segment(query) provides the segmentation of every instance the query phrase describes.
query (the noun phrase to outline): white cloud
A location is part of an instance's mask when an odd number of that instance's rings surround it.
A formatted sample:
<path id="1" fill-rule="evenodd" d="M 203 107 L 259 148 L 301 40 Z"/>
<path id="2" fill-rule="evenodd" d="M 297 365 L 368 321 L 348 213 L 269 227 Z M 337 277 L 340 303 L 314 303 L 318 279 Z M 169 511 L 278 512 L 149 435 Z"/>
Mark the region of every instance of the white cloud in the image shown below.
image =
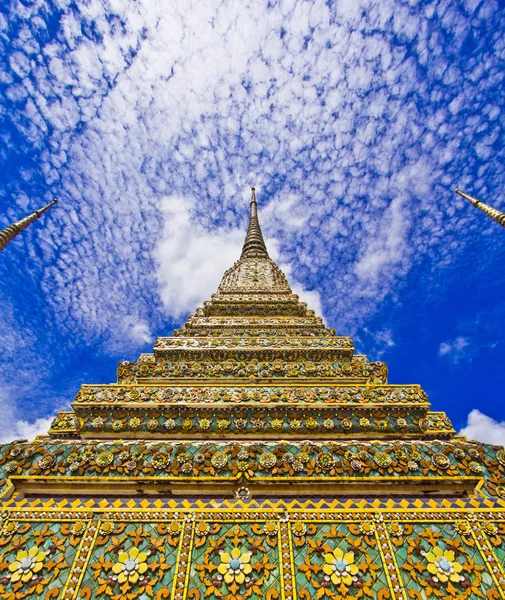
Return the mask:
<path id="1" fill-rule="evenodd" d="M 472 353 L 469 353 L 470 347 L 470 343 L 467 338 L 461 336 L 452 340 L 441 343 L 439 349 L 439 355 L 447 357 L 455 363 L 459 362 L 462 360 L 471 358 Z"/>
<path id="2" fill-rule="evenodd" d="M 24 420 L 17 420 L 9 424 L 6 428 L 5 424 L 2 431 L 0 431 L 0 443 L 8 443 L 17 439 L 25 439 L 29 441 L 34 440 L 37 435 L 46 434 L 51 424 L 53 416 L 45 418 L 39 418 L 33 422 L 29 422 Z"/>
<path id="3" fill-rule="evenodd" d="M 157 275 L 162 300 L 169 314 L 178 318 L 192 311 L 215 292 L 224 273 L 239 258 L 244 237 L 244 232 L 237 228 L 232 229 L 218 228 L 209 231 L 201 225 L 192 214 L 193 204 L 190 200 L 180 197 L 169 197 L 162 202 L 162 210 L 165 221 L 163 230 L 155 251 L 158 266 Z"/>
<path id="4" fill-rule="evenodd" d="M 21 418 L 21 412 L 16 406 L 16 400 L 20 394 L 20 390 L 2 383 L 0 386 L 0 412 L 1 416 L 0 425 L 0 443 L 7 443 L 15 439 L 24 439 L 33 440 L 36 435 L 47 433 L 53 417 L 39 418 L 31 422 Z M 21 387 L 26 391 L 26 385 Z"/>
<path id="5" fill-rule="evenodd" d="M 469 414 L 467 420 L 467 425 L 459 431 L 459 435 L 465 436 L 470 440 L 474 440 L 493 445 L 505 445 L 505 421 L 499 422 L 484 414 L 477 409 L 473 409 Z"/>

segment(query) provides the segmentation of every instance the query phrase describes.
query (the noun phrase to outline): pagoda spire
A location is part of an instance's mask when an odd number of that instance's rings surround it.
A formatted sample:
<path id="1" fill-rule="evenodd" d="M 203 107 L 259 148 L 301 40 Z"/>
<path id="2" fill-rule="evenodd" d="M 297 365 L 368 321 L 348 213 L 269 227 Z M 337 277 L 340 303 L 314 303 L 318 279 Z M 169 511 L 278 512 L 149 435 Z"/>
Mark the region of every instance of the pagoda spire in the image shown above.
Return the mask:
<path id="1" fill-rule="evenodd" d="M 29 225 L 42 216 L 42 214 L 58 202 L 56 199 L 51 202 L 42 208 L 33 212 L 19 221 L 0 231 L 0 251 L 4 250 L 7 245 L 22 231 L 28 227 Z"/>
<path id="2" fill-rule="evenodd" d="M 250 218 L 247 232 L 242 251 L 241 258 L 258 257 L 269 258 L 265 243 L 262 234 L 258 218 L 257 209 L 257 202 L 254 186 L 251 190 L 252 194 L 250 205 Z"/>
<path id="3" fill-rule="evenodd" d="M 480 200 L 473 197 L 463 192 L 456 188 L 455 192 L 464 198 L 468 201 L 474 206 L 479 209 L 490 217 L 496 222 L 500 225 L 505 228 L 505 213 L 502 212 L 484 203 Z"/>

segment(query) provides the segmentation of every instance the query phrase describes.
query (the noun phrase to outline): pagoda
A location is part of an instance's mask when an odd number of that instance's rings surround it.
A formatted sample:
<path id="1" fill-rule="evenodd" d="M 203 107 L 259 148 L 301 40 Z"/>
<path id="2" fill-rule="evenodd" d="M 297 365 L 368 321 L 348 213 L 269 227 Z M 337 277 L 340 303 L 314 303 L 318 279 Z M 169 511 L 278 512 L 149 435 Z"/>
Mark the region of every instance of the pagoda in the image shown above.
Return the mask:
<path id="1" fill-rule="evenodd" d="M 249 225 L 240 259 L 225 273 L 217 291 L 172 336 L 157 338 L 153 352 L 119 364 L 116 384 L 81 386 L 70 411 L 57 414 L 48 433 L 32 441 L 18 440 L 0 447 L 0 598 L 7 600 L 38 599 L 183 600 L 355 600 L 494 599 L 505 598 L 505 449 L 458 437 L 445 413 L 431 411 L 426 393 L 416 384 L 389 384 L 386 365 L 355 353 L 351 338 L 337 335 L 292 291 L 284 274 L 269 256 L 258 220 L 256 199 L 253 190 Z"/>

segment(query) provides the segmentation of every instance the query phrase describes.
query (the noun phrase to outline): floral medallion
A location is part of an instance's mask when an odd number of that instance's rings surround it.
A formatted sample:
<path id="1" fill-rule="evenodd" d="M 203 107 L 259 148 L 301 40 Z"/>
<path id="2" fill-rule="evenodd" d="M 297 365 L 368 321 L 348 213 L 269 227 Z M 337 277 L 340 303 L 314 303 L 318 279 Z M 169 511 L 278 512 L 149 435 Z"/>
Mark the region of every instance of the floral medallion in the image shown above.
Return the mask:
<path id="1" fill-rule="evenodd" d="M 498 532 L 498 528 L 495 523 L 489 522 L 484 522 L 483 527 L 484 531 L 489 535 L 496 535 Z"/>
<path id="2" fill-rule="evenodd" d="M 353 458 L 350 462 L 350 464 L 351 468 L 355 471 L 361 471 L 363 467 L 361 462 L 359 459 Z"/>
<path id="3" fill-rule="evenodd" d="M 376 452 L 374 456 L 374 460 L 376 464 L 380 467 L 386 468 L 386 467 L 390 466 L 392 462 L 392 458 L 391 457 L 388 453 L 384 452 Z"/>
<path id="4" fill-rule="evenodd" d="M 433 465 L 440 469 L 445 470 L 449 468 L 450 466 L 450 461 L 448 457 L 444 454 L 442 453 L 437 453 L 432 456 L 432 461 Z"/>
<path id="5" fill-rule="evenodd" d="M 44 470 L 47 469 L 51 468 L 56 462 L 56 458 L 54 454 L 50 453 L 46 453 L 39 461 L 38 463 L 40 468 Z"/>
<path id="6" fill-rule="evenodd" d="M 195 525 L 195 532 L 197 536 L 202 537 L 207 536 L 210 531 L 210 527 L 209 523 L 205 522 L 200 522 Z"/>
<path id="7" fill-rule="evenodd" d="M 465 579 L 459 575 L 463 569 L 462 565 L 455 561 L 455 553 L 451 550 L 444 550 L 437 546 L 432 551 L 425 554 L 425 558 L 428 562 L 427 568 L 429 572 L 433 576 L 434 580 L 444 583 L 449 580 L 455 583 L 459 583 L 460 579 Z"/>
<path id="8" fill-rule="evenodd" d="M 114 530 L 114 523 L 111 521 L 102 521 L 100 525 L 99 532 L 103 535 L 107 535 L 111 534 Z"/>
<path id="9" fill-rule="evenodd" d="M 146 552 L 140 552 L 138 548 L 133 547 L 127 552 L 122 552 L 119 554 L 117 563 L 113 566 L 112 570 L 118 577 L 118 581 L 120 584 L 127 581 L 134 584 L 138 582 L 140 576 L 146 572 L 148 568 L 146 561 L 147 560 L 147 556 Z"/>
<path id="10" fill-rule="evenodd" d="M 171 521 L 168 527 L 168 533 L 173 536 L 179 534 L 181 530 L 181 523 L 178 521 Z"/>
<path id="11" fill-rule="evenodd" d="M 275 521 L 267 521 L 265 524 L 263 529 L 265 534 L 268 536 L 273 536 L 277 534 L 278 530 L 278 523 Z"/>
<path id="12" fill-rule="evenodd" d="M 307 530 L 307 525 L 303 522 L 298 521 L 293 523 L 292 528 L 293 535 L 297 537 L 301 537 L 305 535 Z"/>
<path id="13" fill-rule="evenodd" d="M 242 552 L 239 548 L 235 547 L 229 552 L 222 552 L 220 555 L 221 562 L 218 566 L 218 572 L 223 578 L 225 583 L 229 585 L 235 582 L 240 585 L 244 583 L 246 576 L 252 572 L 251 561 L 251 555 L 247 552 Z"/>
<path id="14" fill-rule="evenodd" d="M 114 456 L 112 452 L 108 451 L 104 451 L 99 454 L 96 458 L 96 463 L 101 467 L 105 467 L 109 465 L 113 462 L 114 458 Z"/>
<path id="15" fill-rule="evenodd" d="M 211 458 L 211 463 L 215 468 L 219 469 L 223 468 L 227 465 L 228 461 L 228 455 L 224 452 L 220 452 L 218 451 L 213 454 Z"/>
<path id="16" fill-rule="evenodd" d="M 335 463 L 335 459 L 331 454 L 327 453 L 320 453 L 317 458 L 317 463 L 319 467 L 325 470 L 329 470 L 333 468 Z"/>
<path id="17" fill-rule="evenodd" d="M 7 473 L 11 473 L 17 470 L 19 465 L 19 462 L 16 460 L 11 460 L 13 461 L 9 461 L 5 466 L 5 469 Z"/>
<path id="18" fill-rule="evenodd" d="M 363 534 L 369 536 L 374 534 L 375 530 L 375 524 L 369 521 L 365 521 L 359 524 L 359 531 Z"/>
<path id="19" fill-rule="evenodd" d="M 93 429 L 100 430 L 102 429 L 105 423 L 104 419 L 100 417 L 95 417 L 91 422 L 91 426 Z"/>
<path id="20" fill-rule="evenodd" d="M 331 581 L 335 586 L 343 583 L 348 586 L 352 585 L 354 576 L 358 573 L 358 568 L 354 563 L 354 553 L 350 552 L 344 553 L 340 548 L 336 548 L 332 553 L 328 553 L 324 555 L 325 563 L 323 566 L 323 571 L 326 575 L 326 579 Z"/>
<path id="21" fill-rule="evenodd" d="M 31 580 L 35 575 L 43 569 L 46 552 L 41 550 L 36 546 L 32 546 L 28 551 L 23 549 L 17 551 L 15 561 L 10 564 L 8 568 L 11 573 L 11 577 L 10 578 L 13 583 L 20 581 L 25 583 Z"/>
<path id="22" fill-rule="evenodd" d="M 457 458 L 459 460 L 463 459 L 466 455 L 466 453 L 464 449 L 460 448 L 456 448 L 453 453 L 456 459 Z M 505 452 L 504 454 L 504 460 L 505 458 Z M 504 465 L 505 463 L 505 462 L 503 463 Z"/>
<path id="23" fill-rule="evenodd" d="M 411 460 L 418 462 L 422 460 L 422 456 L 420 452 L 414 449 L 415 450 L 411 450 L 411 451 L 409 454 Z"/>
<path id="24" fill-rule="evenodd" d="M 129 420 L 129 427 L 134 430 L 138 429 L 141 425 L 141 422 L 139 418 L 138 417 L 134 417 Z"/>
<path id="25" fill-rule="evenodd" d="M 7 521 L 3 526 L 1 530 L 1 535 L 3 536 L 7 536 L 11 535 L 17 531 L 19 527 L 19 523 L 16 521 Z"/>
<path id="26" fill-rule="evenodd" d="M 481 464 L 475 461 L 471 461 L 469 464 L 469 466 L 470 470 L 474 473 L 481 473 L 483 469 Z"/>
<path id="27" fill-rule="evenodd" d="M 278 431 L 282 429 L 283 425 L 283 424 L 282 420 L 278 419 L 274 419 L 270 422 L 270 426 L 273 430 Z"/>
<path id="28" fill-rule="evenodd" d="M 182 452 L 176 455 L 176 462 L 180 465 L 191 461 L 191 456 L 186 452 Z"/>
<path id="29" fill-rule="evenodd" d="M 146 425 L 149 430 L 150 431 L 155 431 L 159 424 L 157 420 L 157 419 L 152 418 L 147 421 Z"/>
<path id="30" fill-rule="evenodd" d="M 496 458 L 500 463 L 501 464 L 505 466 L 505 449 L 502 449 L 496 453 Z"/>
<path id="31" fill-rule="evenodd" d="M 296 455 L 297 460 L 304 464 L 308 463 L 310 460 L 310 455 L 306 452 L 301 452 Z"/>
<path id="32" fill-rule="evenodd" d="M 155 468 L 160 469 L 164 468 L 168 463 L 169 462 L 169 458 L 167 454 L 162 452 L 158 452 L 153 455 L 152 462 Z"/>
<path id="33" fill-rule="evenodd" d="M 86 522 L 82 521 L 78 521 L 72 526 L 71 531 L 73 535 L 78 536 L 82 535 L 86 529 Z"/>
<path id="34" fill-rule="evenodd" d="M 235 497 L 239 500 L 243 501 L 247 500 L 251 497 L 251 493 L 249 489 L 249 488 L 242 486 L 237 489 L 235 493 Z"/>
<path id="35" fill-rule="evenodd" d="M 277 461 L 276 455 L 271 452 L 267 451 L 268 452 L 263 452 L 259 457 L 259 462 L 262 467 L 266 468 L 270 468 L 274 467 Z"/>
<path id="36" fill-rule="evenodd" d="M 467 521 L 460 520 L 455 523 L 455 528 L 458 533 L 462 535 L 465 535 L 470 533 L 471 531 L 471 527 L 469 522 Z"/>
<path id="37" fill-rule="evenodd" d="M 396 537 L 401 537 L 404 533 L 405 530 L 402 524 L 395 522 L 393 522 L 388 525 L 388 530 L 391 536 Z"/>

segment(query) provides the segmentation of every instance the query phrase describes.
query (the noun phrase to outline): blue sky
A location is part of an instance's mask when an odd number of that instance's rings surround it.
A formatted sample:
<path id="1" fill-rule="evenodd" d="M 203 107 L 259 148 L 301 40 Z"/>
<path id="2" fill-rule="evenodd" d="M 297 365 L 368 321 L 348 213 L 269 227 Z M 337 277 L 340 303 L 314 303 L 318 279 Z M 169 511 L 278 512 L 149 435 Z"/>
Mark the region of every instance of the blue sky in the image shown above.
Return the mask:
<path id="1" fill-rule="evenodd" d="M 157 335 L 166 335 L 215 290 L 225 269 L 238 258 L 246 227 L 249 187 L 257 185 L 262 227 L 272 256 L 286 271 L 295 290 L 340 333 L 352 335 L 358 351 L 389 362 L 391 383 L 421 383 L 436 410 L 446 410 L 458 430 L 465 427 L 470 437 L 505 442 L 502 376 L 505 359 L 505 231 L 452 192 L 456 186 L 504 211 L 505 2 L 501 1 L 403 2 L 398 0 L 321 2 L 112 1 L 43 2 L 4 2 L 0 14 L 1 163 L 0 228 L 57 197 L 61 203 L 15 240 L 0 257 L 0 327 L 2 346 L 0 377 L 1 440 L 29 436 L 46 428 L 48 418 L 71 403 L 81 383 L 114 382 L 116 363 L 148 351 Z"/>

